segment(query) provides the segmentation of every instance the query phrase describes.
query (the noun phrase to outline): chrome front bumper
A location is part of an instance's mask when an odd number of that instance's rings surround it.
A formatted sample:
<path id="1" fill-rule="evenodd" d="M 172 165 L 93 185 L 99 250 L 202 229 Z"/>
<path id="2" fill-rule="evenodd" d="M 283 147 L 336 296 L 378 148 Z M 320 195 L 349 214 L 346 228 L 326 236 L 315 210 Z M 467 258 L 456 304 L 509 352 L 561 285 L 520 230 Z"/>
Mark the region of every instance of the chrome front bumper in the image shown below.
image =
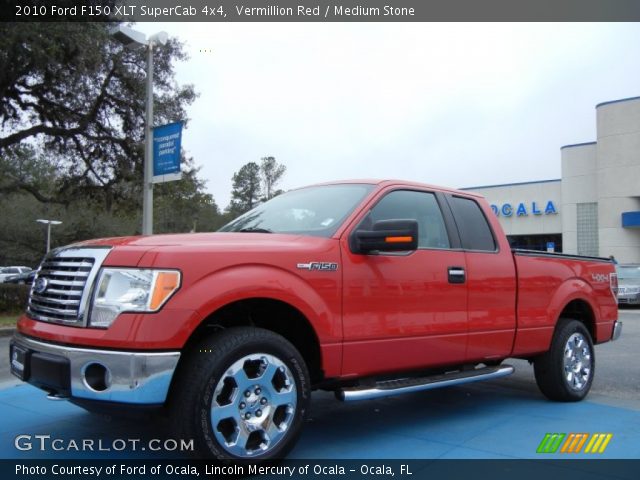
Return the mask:
<path id="1" fill-rule="evenodd" d="M 56 398 L 72 398 L 144 405 L 157 405 L 165 402 L 172 377 L 180 357 L 180 352 L 128 352 L 70 347 L 31 339 L 20 334 L 15 334 L 11 342 L 12 362 L 16 368 L 11 371 L 25 372 L 23 380 L 33 384 L 47 391 Z M 14 345 L 20 348 L 20 360 L 25 351 L 23 370 L 20 370 L 20 361 L 16 355 Z"/>
<path id="2" fill-rule="evenodd" d="M 618 339 L 620 337 L 622 329 L 622 322 L 620 321 L 615 321 L 611 340 L 614 341 Z"/>

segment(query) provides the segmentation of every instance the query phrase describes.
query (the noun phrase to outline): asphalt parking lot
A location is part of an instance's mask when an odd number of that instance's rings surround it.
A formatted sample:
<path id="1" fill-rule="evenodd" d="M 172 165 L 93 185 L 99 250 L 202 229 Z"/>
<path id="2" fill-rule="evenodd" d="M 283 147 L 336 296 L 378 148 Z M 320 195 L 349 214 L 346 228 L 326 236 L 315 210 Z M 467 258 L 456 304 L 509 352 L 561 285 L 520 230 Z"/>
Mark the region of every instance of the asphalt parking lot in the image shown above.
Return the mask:
<path id="1" fill-rule="evenodd" d="M 598 458 L 640 458 L 640 363 L 637 358 L 640 345 L 640 309 L 621 310 L 620 317 L 625 324 L 620 340 L 596 347 L 597 368 L 593 387 L 586 401 L 568 404 L 549 402 L 538 392 L 531 367 L 524 361 L 506 361 L 516 367 L 516 374 L 499 380 L 370 401 L 343 403 L 336 401 L 331 393 L 314 392 L 311 412 L 302 438 L 290 457 L 304 459 L 392 459 L 407 458 L 430 459 L 497 459 L 542 458 L 536 451 L 546 433 L 611 433 L 612 437 L 605 451 Z M 52 458 L 139 458 L 181 456 L 179 452 L 152 452 L 145 448 L 149 439 L 165 438 L 169 435 L 161 422 L 119 419 L 90 414 L 67 402 L 49 402 L 41 391 L 15 381 L 8 372 L 7 361 L 0 363 L 0 458 L 13 459 Z M 15 445 L 17 435 L 43 435 L 63 439 L 90 439 L 110 447 L 116 439 L 141 439 L 141 448 L 120 450 L 78 452 L 33 449 L 20 451 Z M 7 360 L 9 338 L 0 338 L 0 355 Z M 587 454 L 583 452 L 570 458 L 586 458 Z"/>

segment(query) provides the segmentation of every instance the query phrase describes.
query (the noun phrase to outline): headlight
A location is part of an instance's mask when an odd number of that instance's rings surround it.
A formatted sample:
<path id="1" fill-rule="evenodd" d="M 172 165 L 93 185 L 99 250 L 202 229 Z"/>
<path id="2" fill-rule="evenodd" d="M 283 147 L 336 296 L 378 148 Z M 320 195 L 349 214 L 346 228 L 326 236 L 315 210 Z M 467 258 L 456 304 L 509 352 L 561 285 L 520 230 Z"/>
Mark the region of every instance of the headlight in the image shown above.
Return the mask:
<path id="1" fill-rule="evenodd" d="M 90 326 L 108 328 L 118 315 L 123 312 L 157 312 L 169 298 L 180 286 L 181 275 L 179 271 L 170 270 L 109 268 L 103 268 L 99 274 L 93 298 L 89 321 Z"/>

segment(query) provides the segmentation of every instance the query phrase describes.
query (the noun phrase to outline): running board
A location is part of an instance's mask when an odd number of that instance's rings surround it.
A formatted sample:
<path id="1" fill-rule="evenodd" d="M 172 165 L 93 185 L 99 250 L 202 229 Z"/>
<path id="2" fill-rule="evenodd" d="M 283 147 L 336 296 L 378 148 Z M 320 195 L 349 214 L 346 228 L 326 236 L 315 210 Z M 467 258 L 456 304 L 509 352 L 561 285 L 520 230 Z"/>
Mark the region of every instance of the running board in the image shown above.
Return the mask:
<path id="1" fill-rule="evenodd" d="M 433 389 L 504 377 L 514 372 L 514 367 L 507 365 L 496 367 L 487 367 L 475 370 L 457 372 L 428 377 L 416 378 L 408 378 L 378 382 L 372 387 L 352 387 L 340 390 L 336 392 L 337 398 L 343 401 L 349 401 L 366 400 L 396 395 Z"/>

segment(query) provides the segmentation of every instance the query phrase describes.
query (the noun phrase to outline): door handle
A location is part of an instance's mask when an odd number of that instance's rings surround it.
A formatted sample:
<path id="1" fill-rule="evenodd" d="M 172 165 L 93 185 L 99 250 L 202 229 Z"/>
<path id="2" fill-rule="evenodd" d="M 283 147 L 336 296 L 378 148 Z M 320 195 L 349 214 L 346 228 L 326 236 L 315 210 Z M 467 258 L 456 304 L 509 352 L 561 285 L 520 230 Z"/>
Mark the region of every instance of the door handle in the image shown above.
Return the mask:
<path id="1" fill-rule="evenodd" d="M 448 268 L 448 279 L 449 283 L 456 284 L 460 284 L 465 283 L 466 279 L 466 273 L 464 267 L 452 266 Z"/>

